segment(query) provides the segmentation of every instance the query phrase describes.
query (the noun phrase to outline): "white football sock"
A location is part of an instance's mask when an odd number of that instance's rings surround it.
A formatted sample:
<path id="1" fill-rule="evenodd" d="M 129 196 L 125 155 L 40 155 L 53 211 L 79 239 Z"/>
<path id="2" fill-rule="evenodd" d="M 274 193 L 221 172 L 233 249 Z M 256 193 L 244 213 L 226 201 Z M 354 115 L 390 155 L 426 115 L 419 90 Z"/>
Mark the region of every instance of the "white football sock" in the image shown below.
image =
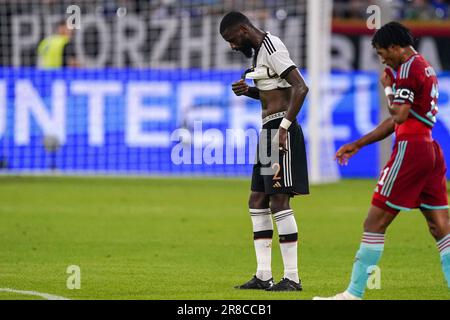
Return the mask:
<path id="1" fill-rule="evenodd" d="M 296 221 L 292 209 L 289 209 L 278 212 L 274 214 L 274 218 L 276 222 L 279 235 L 280 239 L 280 245 L 284 266 L 284 277 L 297 283 L 299 283 L 298 268 L 297 264 L 298 264 L 297 252 L 298 248 L 298 231 Z"/>
<path id="2" fill-rule="evenodd" d="M 266 281 L 272 278 L 271 263 L 271 256 L 273 229 L 273 224 L 270 209 L 250 209 L 251 218 L 252 218 L 254 237 L 254 243 L 257 262 L 257 266 L 256 277 L 262 280 Z"/>

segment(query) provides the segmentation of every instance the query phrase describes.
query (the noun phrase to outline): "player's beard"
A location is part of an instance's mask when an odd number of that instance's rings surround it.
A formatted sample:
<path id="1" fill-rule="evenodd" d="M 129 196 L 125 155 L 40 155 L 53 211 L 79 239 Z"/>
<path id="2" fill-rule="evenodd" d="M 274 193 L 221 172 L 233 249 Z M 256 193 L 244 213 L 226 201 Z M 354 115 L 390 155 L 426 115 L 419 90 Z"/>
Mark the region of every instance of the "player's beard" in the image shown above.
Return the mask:
<path id="1" fill-rule="evenodd" d="M 250 43 L 251 42 L 245 42 L 238 50 L 242 52 L 247 58 L 252 58 L 253 56 L 253 49 Z"/>

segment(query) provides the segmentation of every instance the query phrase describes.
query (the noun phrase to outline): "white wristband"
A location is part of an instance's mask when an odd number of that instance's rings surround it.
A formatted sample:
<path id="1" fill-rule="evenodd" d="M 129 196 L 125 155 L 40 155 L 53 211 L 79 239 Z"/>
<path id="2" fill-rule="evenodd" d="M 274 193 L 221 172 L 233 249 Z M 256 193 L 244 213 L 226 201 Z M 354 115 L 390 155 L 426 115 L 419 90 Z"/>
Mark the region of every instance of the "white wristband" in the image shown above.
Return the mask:
<path id="1" fill-rule="evenodd" d="M 394 95 L 394 92 L 391 86 L 387 86 L 389 87 L 385 87 L 384 91 L 385 91 L 386 96 L 389 97 L 389 95 Z"/>
<path id="2" fill-rule="evenodd" d="M 290 126 L 292 123 L 292 122 L 285 118 L 284 117 L 280 124 L 280 127 L 286 129 L 284 130 L 288 130 Z"/>

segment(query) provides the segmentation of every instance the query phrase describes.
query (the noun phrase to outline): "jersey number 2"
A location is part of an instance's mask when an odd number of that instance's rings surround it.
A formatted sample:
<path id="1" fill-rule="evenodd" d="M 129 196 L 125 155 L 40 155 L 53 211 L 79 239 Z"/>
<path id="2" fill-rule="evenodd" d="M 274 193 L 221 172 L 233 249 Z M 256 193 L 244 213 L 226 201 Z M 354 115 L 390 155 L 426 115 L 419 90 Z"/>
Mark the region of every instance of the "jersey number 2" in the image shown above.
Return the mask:
<path id="1" fill-rule="evenodd" d="M 281 168 L 280 169 L 280 164 L 278 163 L 274 163 L 272 166 L 272 168 L 275 172 L 273 179 L 274 180 L 281 180 L 281 177 L 279 177 L 280 170 Z"/>

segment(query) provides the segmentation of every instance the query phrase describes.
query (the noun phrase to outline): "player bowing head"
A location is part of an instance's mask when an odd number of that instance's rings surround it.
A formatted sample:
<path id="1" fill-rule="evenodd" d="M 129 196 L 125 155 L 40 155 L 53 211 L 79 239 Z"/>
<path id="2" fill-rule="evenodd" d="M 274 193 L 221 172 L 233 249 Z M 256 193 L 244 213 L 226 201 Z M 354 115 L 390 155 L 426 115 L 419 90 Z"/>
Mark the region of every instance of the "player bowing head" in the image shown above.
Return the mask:
<path id="1" fill-rule="evenodd" d="M 381 60 L 382 63 L 396 70 L 400 67 L 403 62 L 403 58 L 405 55 L 406 49 L 413 49 L 414 39 L 409 29 L 397 22 L 390 22 L 377 31 L 372 40 L 372 44 Z"/>
<path id="2" fill-rule="evenodd" d="M 261 104 L 261 116 L 263 125 L 257 150 L 258 157 L 254 165 L 249 200 L 249 211 L 253 226 L 253 234 L 257 265 L 256 276 L 236 288 L 243 289 L 265 289 L 271 291 L 301 291 L 302 287 L 297 268 L 297 251 L 298 231 L 294 213 L 290 206 L 290 198 L 296 195 L 309 193 L 306 153 L 304 139 L 300 125 L 296 119 L 305 99 L 308 89 L 295 64 L 291 59 L 288 50 L 280 38 L 255 27 L 243 13 L 231 12 L 225 15 L 220 24 L 220 33 L 234 51 L 239 51 L 252 60 L 252 66 L 242 75 L 241 79 L 232 84 L 232 90 L 238 96 L 244 96 L 259 100 Z M 273 220 L 278 228 L 280 247 L 284 265 L 284 276 L 277 284 L 273 284 L 271 265 L 271 255 L 273 231 Z M 273 156 L 269 163 L 260 158 L 262 154 Z M 253 79 L 254 86 L 248 85 L 244 79 Z"/>
<path id="3" fill-rule="evenodd" d="M 230 45 L 232 50 L 241 51 L 247 58 L 251 58 L 253 55 L 253 51 L 251 38 L 251 33 L 257 30 L 246 16 L 239 12 L 229 12 L 222 20 L 220 26 L 220 32 L 222 36 Z"/>

